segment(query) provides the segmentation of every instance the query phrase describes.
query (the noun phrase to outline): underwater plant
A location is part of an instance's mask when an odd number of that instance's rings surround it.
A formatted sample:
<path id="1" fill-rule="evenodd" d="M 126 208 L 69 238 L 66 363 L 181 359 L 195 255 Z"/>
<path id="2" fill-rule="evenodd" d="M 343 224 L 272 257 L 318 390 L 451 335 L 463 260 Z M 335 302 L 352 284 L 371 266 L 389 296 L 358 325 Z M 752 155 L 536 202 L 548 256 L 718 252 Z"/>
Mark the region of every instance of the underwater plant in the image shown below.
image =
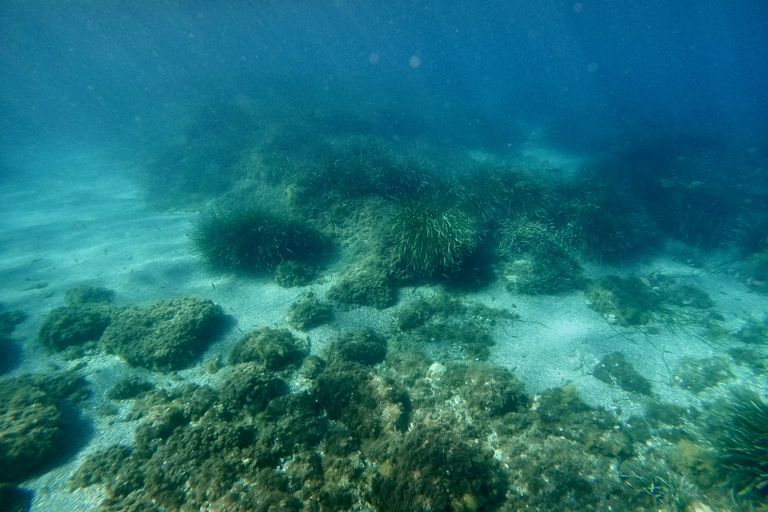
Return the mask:
<path id="1" fill-rule="evenodd" d="M 396 212 L 391 233 L 391 238 L 395 253 L 399 259 L 406 267 L 426 276 L 431 276 L 436 273 L 452 274 L 458 269 L 463 261 L 477 247 L 479 235 L 477 223 L 474 219 L 460 209 L 442 204 L 436 200 L 430 201 L 409 201 L 402 204 Z"/>
<path id="2" fill-rule="evenodd" d="M 279 264 L 290 260 L 304 262 L 312 260 L 321 255 L 325 246 L 322 236 L 310 227 L 300 222 L 275 215 L 258 208 L 228 210 L 210 210 L 201 216 L 190 236 L 193 245 L 196 251 L 206 262 L 212 270 L 228 272 L 232 271 L 248 274 L 274 270 Z"/>
<path id="3" fill-rule="evenodd" d="M 710 425 L 714 444 L 721 456 L 722 465 L 730 472 L 729 477 L 734 493 L 739 497 L 768 497 L 768 404 L 755 392 L 743 387 L 731 388 L 729 398 L 716 403 L 713 409 L 713 420 Z"/>

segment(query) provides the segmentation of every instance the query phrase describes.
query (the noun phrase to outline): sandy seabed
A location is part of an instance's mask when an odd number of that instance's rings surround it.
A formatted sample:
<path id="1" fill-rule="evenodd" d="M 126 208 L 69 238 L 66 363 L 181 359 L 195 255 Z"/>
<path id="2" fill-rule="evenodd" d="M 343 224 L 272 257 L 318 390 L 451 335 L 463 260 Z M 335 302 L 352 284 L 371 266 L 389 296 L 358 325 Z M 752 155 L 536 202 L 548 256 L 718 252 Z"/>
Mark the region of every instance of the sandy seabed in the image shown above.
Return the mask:
<path id="1" fill-rule="evenodd" d="M 197 295 L 217 302 L 237 324 L 215 342 L 196 363 L 172 376 L 129 367 L 114 356 L 99 354 L 85 357 L 85 374 L 92 392 L 82 408 L 83 437 L 72 442 L 79 447 L 63 463 L 20 484 L 34 493 L 33 512 L 94 510 L 104 497 L 97 487 L 69 492 L 67 480 L 85 456 L 114 443 L 131 444 L 135 423 L 120 422 L 116 417 L 100 417 L 96 411 L 107 402 L 103 393 L 128 374 L 138 374 L 167 389 L 188 382 L 215 384 L 219 378 L 204 371 L 203 362 L 217 356 L 225 357 L 244 332 L 260 325 L 286 327 L 285 312 L 306 288 L 278 288 L 269 277 L 248 279 L 210 275 L 191 250 L 187 237 L 196 213 L 153 211 L 145 207 L 139 187 L 128 178 L 132 163 L 95 148 L 50 147 L 17 154 L 9 166 L 14 174 L 0 183 L 0 302 L 6 310 L 22 310 L 27 316 L 11 336 L 18 357 L 4 377 L 69 368 L 76 363 L 50 353 L 36 341 L 36 334 L 46 312 L 62 304 L 65 291 L 82 284 L 114 289 L 116 305 L 145 305 L 176 296 Z M 586 403 L 617 411 L 623 419 L 642 409 L 631 394 L 593 378 L 590 370 L 607 354 L 620 350 L 653 385 L 660 401 L 698 406 L 724 391 L 722 386 L 697 395 L 672 385 L 672 370 L 683 357 L 707 358 L 723 350 L 686 329 L 669 329 L 650 337 L 635 329 L 616 328 L 589 307 L 582 292 L 551 296 L 514 296 L 495 284 L 466 298 L 492 307 L 512 309 L 521 319 L 497 324 L 490 362 L 513 369 L 530 394 L 574 382 Z M 759 318 L 768 310 L 768 297 L 753 292 L 717 264 L 717 253 L 702 267 L 693 267 L 667 253 L 623 269 L 597 266 L 587 269 L 591 276 L 611 273 L 649 275 L 657 271 L 706 290 L 726 319 L 724 327 L 736 332 L 750 317 Z M 386 328 L 393 325 L 392 311 L 364 307 L 336 313 L 334 323 L 310 331 L 312 352 L 316 354 L 335 333 L 361 327 Z M 339 268 L 326 268 L 320 284 L 310 286 L 321 297 L 332 284 Z M 428 288 L 405 288 L 400 291 L 400 301 L 430 293 Z M 750 373 L 735 366 L 736 381 L 752 378 Z"/>

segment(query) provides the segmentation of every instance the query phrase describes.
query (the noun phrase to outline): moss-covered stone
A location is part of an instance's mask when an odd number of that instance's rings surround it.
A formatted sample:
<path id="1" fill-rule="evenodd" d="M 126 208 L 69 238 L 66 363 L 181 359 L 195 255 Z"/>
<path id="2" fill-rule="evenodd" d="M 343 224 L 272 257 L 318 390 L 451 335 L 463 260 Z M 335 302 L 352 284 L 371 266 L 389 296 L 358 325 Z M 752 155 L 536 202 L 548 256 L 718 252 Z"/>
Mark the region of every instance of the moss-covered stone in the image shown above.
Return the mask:
<path id="1" fill-rule="evenodd" d="M 108 305 L 112 303 L 114 298 L 114 291 L 106 288 L 87 286 L 83 285 L 70 289 L 65 292 L 64 301 L 66 306 L 77 306 L 87 304 L 95 304 Z"/>
<path id="2" fill-rule="evenodd" d="M 233 371 L 221 386 L 220 393 L 220 399 L 222 406 L 222 413 L 227 418 L 243 415 L 255 415 L 266 408 L 270 400 L 288 392 L 287 385 L 271 372 L 254 362 L 244 362 L 236 365 Z"/>
<path id="3" fill-rule="evenodd" d="M 246 334 L 234 347 L 229 357 L 229 364 L 237 364 L 247 362 L 255 362 L 271 370 L 282 370 L 298 367 L 309 352 L 309 344 L 307 340 L 298 338 L 286 329 L 280 329 L 261 326 Z"/>
<path id="4" fill-rule="evenodd" d="M 153 389 L 156 387 L 146 380 L 136 376 L 129 376 L 120 380 L 105 393 L 105 398 L 112 400 L 125 400 L 135 398 L 145 392 Z"/>
<path id="5" fill-rule="evenodd" d="M 306 286 L 314 279 L 315 273 L 315 269 L 309 265 L 299 262 L 290 260 L 283 262 L 276 266 L 274 273 L 274 280 L 277 285 L 284 288 L 289 288 L 299 286 Z"/>
<path id="6" fill-rule="evenodd" d="M 636 370 L 632 364 L 628 361 L 622 353 L 618 352 L 614 352 L 604 357 L 593 369 L 593 375 L 601 381 L 617 386 L 626 391 L 634 392 L 646 395 L 651 395 L 651 382 Z"/>
<path id="7" fill-rule="evenodd" d="M 387 263 L 375 257 L 356 263 L 341 273 L 338 280 L 326 293 L 326 298 L 335 302 L 350 305 L 363 305 L 381 309 L 394 305 L 396 301 L 396 290 L 391 268 Z"/>
<path id="8" fill-rule="evenodd" d="M 383 361 L 385 359 L 387 350 L 387 339 L 370 329 L 356 331 L 343 333 L 334 339 L 331 344 L 328 351 L 330 360 L 340 360 L 354 362 L 366 365 L 373 365 Z"/>
<path id="9" fill-rule="evenodd" d="M 312 389 L 312 394 L 323 406 L 329 419 L 338 421 L 363 438 L 373 438 L 385 432 L 393 432 L 404 427 L 409 407 L 408 397 L 393 381 L 385 379 L 377 379 L 370 367 L 358 363 L 346 361 L 335 361 L 328 365 L 315 380 Z"/>
<path id="10" fill-rule="evenodd" d="M 286 320 L 289 325 L 294 328 L 301 331 L 307 331 L 331 321 L 333 317 L 333 312 L 332 308 L 325 304 L 320 303 L 313 293 L 309 295 L 301 301 L 293 304 L 286 315 Z"/>
<path id="11" fill-rule="evenodd" d="M 48 312 L 38 332 L 38 340 L 45 346 L 54 351 L 61 352 L 73 346 L 83 346 L 84 349 L 96 347 L 96 343 L 110 324 L 112 317 L 112 307 L 99 305 L 86 304 L 57 307 Z"/>
<path id="12" fill-rule="evenodd" d="M 375 506 L 379 512 L 424 511 L 461 511 L 490 510 L 503 501 L 508 485 L 507 478 L 497 461 L 493 459 L 492 453 L 464 440 L 459 433 L 444 427 L 421 427 L 408 432 L 390 461 L 389 471 L 374 481 L 373 488 Z"/>
<path id="13" fill-rule="evenodd" d="M 459 390 L 459 394 L 462 398 L 474 412 L 481 412 L 490 416 L 499 416 L 516 410 L 527 403 L 522 384 L 511 371 L 503 367 L 482 362 L 473 362 L 468 364 L 453 364 L 448 366 L 441 378 L 441 383 L 450 389 Z"/>
<path id="14" fill-rule="evenodd" d="M 105 352 L 115 354 L 130 364 L 155 370 L 168 371 L 183 368 L 198 356 L 215 336 L 223 324 L 224 314 L 222 308 L 211 301 L 195 297 L 184 297 L 162 301 L 147 307 L 132 306 L 124 309 L 115 315 L 112 322 L 101 337 L 100 344 Z"/>
<path id="15" fill-rule="evenodd" d="M 63 373 L 49 376 L 29 375 L 0 382 L 0 481 L 12 482 L 25 477 L 49 463 L 61 449 L 64 441 L 64 432 L 62 402 L 66 397 L 77 398 L 82 395 L 85 384 L 82 379 L 72 374 Z"/>

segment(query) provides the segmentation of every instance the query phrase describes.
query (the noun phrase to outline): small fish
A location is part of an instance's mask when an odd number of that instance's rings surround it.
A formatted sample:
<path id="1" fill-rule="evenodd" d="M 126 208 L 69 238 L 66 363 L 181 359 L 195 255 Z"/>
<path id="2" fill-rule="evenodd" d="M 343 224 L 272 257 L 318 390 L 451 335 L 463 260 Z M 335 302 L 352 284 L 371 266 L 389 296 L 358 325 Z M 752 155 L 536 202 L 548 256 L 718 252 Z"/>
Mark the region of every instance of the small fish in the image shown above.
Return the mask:
<path id="1" fill-rule="evenodd" d="M 651 284 L 649 280 L 647 278 L 643 277 L 639 277 L 639 278 L 643 284 L 644 284 L 649 288 L 651 288 Z"/>

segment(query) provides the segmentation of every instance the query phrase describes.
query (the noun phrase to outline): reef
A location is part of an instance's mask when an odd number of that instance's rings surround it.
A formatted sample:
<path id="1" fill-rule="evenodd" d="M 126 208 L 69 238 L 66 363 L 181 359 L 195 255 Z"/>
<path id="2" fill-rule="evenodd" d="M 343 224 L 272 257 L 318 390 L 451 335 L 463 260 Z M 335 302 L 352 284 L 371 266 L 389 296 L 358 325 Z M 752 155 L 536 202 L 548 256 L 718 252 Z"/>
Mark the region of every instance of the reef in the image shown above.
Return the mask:
<path id="1" fill-rule="evenodd" d="M 104 332 L 100 340 L 100 346 L 107 353 L 115 354 L 130 364 L 160 371 L 168 371 L 182 368 L 198 357 L 223 326 L 225 316 L 221 307 L 208 300 L 195 297 L 183 297 L 162 301 L 146 307 L 132 306 L 122 309 L 113 315 L 113 320 Z"/>
<path id="2" fill-rule="evenodd" d="M 293 304 L 290 308 L 286 316 L 286 322 L 292 327 L 301 331 L 307 331 L 331 321 L 333 317 L 333 311 L 331 307 L 322 303 L 315 297 L 314 293 L 311 292 L 306 295 L 304 299 Z"/>
<path id="3" fill-rule="evenodd" d="M 58 455 L 66 448 L 65 401 L 75 403 L 88 395 L 85 381 L 78 374 L 61 372 L 49 375 L 28 375 L 0 381 L 0 482 L 16 482 L 48 467 L 59 459 Z"/>
<path id="4" fill-rule="evenodd" d="M 250 362 L 255 362 L 271 370 L 281 370 L 297 368 L 309 352 L 309 342 L 305 339 L 296 338 L 288 329 L 272 328 L 261 326 L 246 334 L 234 347 L 229 357 L 229 364 L 236 364 Z"/>

